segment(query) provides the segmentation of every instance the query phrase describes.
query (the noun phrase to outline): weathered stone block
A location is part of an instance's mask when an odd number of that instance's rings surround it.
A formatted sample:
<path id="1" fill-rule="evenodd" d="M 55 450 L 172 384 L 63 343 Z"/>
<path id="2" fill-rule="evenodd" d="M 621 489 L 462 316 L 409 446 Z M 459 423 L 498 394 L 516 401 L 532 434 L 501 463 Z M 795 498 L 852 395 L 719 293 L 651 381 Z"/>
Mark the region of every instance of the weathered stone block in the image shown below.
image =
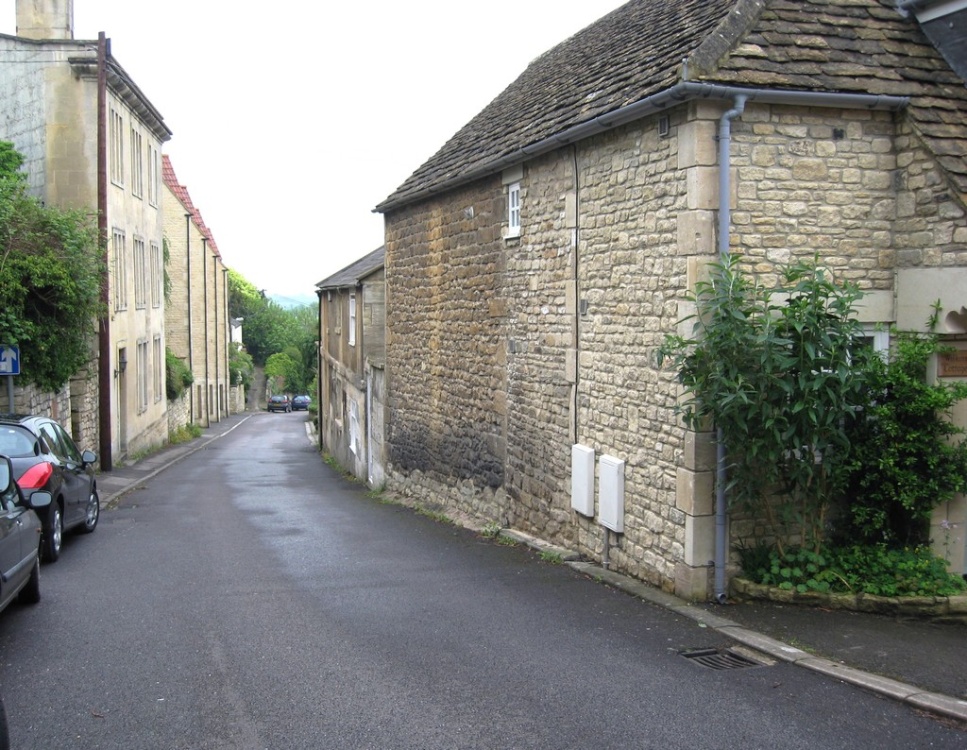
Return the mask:
<path id="1" fill-rule="evenodd" d="M 685 564 L 692 566 L 708 565 L 714 558 L 715 524 L 715 516 L 686 516 L 685 527 Z"/>
<path id="2" fill-rule="evenodd" d="M 705 601 L 710 598 L 712 578 L 712 569 L 706 566 L 695 567 L 682 563 L 676 563 L 675 570 L 674 593 L 679 597 L 688 601 Z"/>
<path id="3" fill-rule="evenodd" d="M 685 169 L 695 166 L 708 166 L 717 164 L 717 157 L 716 122 L 707 120 L 698 120 L 683 124 L 678 129 L 679 142 L 678 163 L 678 169 Z"/>
<path id="4" fill-rule="evenodd" d="M 681 256 L 706 255 L 714 253 L 716 240 L 715 228 L 715 212 L 707 210 L 691 210 L 682 212 L 678 217 L 677 228 L 678 251 Z"/>
<path id="5" fill-rule="evenodd" d="M 677 470 L 676 497 L 676 507 L 683 512 L 692 516 L 701 516 L 713 514 L 715 501 L 714 492 L 714 471 L 693 471 L 680 466 Z"/>
<path id="6" fill-rule="evenodd" d="M 708 432 L 697 433 L 693 431 L 686 431 L 683 449 L 683 466 L 694 471 L 713 471 L 716 464 L 716 446 L 714 440 L 714 433 Z"/>

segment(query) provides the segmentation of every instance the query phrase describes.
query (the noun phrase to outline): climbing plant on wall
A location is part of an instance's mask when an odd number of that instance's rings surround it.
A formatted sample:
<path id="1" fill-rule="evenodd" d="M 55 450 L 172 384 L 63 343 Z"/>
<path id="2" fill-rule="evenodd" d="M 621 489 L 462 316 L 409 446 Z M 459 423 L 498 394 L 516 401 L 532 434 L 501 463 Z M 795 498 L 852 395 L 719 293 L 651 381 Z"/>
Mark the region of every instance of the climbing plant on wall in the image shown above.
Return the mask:
<path id="1" fill-rule="evenodd" d="M 27 193 L 25 176 L 21 169 L 23 158 L 10 143 L 0 142 L 0 342 L 21 347 L 21 376 L 45 390 L 57 390 L 91 360 L 98 317 L 102 311 L 100 292 L 104 269 L 95 218 L 82 212 L 48 207 Z"/>

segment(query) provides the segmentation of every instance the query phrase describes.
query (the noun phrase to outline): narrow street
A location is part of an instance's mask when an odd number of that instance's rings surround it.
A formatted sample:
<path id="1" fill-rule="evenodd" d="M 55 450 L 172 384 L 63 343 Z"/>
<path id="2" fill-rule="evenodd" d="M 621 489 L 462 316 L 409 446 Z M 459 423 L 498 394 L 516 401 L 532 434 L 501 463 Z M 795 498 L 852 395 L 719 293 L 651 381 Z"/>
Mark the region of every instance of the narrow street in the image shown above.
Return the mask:
<path id="1" fill-rule="evenodd" d="M 506 546 L 375 497 L 326 465 L 306 436 L 304 413 L 257 413 L 236 428 L 124 496 L 92 536 L 67 536 L 61 560 L 42 569 L 42 601 L 36 606 L 13 605 L 0 616 L 0 680 L 15 749 L 42 748 L 157 750 L 356 748 L 395 749 L 698 748 L 963 748 L 964 732 L 896 703 L 786 664 L 716 671 L 684 657 L 681 652 L 729 645 L 722 635 L 541 558 L 528 548 Z"/>

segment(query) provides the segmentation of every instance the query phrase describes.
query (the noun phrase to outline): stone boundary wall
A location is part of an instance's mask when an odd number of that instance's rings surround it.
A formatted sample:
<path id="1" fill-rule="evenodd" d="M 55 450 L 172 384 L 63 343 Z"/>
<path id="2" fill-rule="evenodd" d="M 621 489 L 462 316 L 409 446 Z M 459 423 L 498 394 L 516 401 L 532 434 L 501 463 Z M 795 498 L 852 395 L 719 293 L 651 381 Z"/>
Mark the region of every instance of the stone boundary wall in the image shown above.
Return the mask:
<path id="1" fill-rule="evenodd" d="M 189 396 L 187 389 L 179 398 L 173 401 L 167 400 L 167 427 L 169 436 L 184 427 L 188 425 L 191 420 Z"/>

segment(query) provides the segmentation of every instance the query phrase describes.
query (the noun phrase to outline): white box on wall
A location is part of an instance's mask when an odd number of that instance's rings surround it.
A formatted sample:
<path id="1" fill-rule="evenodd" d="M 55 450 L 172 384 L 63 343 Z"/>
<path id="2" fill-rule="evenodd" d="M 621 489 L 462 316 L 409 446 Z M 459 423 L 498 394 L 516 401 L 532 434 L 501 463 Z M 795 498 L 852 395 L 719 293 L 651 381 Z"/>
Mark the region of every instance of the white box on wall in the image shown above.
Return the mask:
<path id="1" fill-rule="evenodd" d="M 590 517 L 594 517 L 594 449 L 575 443 L 572 447 L 571 505 L 574 510 L 583 515 Z"/>
<path id="2" fill-rule="evenodd" d="M 617 533 L 623 533 L 624 501 L 624 461 L 615 457 L 607 455 L 602 455 L 599 461 L 599 520 L 602 525 Z"/>

